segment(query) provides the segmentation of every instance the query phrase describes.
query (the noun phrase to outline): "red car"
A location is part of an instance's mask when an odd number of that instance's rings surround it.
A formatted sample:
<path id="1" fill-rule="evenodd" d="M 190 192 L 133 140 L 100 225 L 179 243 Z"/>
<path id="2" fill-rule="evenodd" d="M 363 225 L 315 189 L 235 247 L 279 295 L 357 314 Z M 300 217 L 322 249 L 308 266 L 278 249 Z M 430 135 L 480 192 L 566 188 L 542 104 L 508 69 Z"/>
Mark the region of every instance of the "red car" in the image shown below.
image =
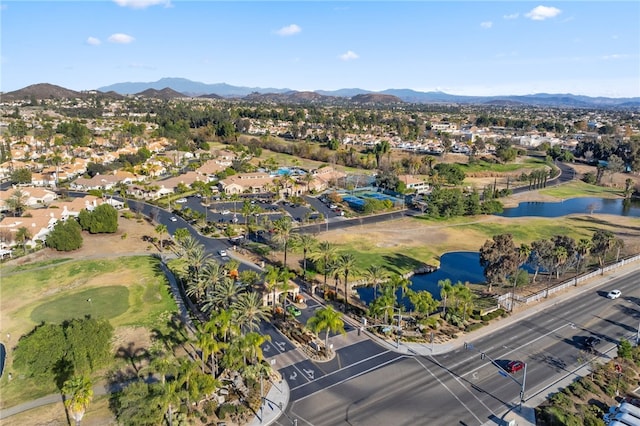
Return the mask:
<path id="1" fill-rule="evenodd" d="M 510 361 L 507 365 L 506 367 L 506 371 L 512 374 L 517 372 L 521 370 L 525 367 L 525 363 L 521 361 Z"/>

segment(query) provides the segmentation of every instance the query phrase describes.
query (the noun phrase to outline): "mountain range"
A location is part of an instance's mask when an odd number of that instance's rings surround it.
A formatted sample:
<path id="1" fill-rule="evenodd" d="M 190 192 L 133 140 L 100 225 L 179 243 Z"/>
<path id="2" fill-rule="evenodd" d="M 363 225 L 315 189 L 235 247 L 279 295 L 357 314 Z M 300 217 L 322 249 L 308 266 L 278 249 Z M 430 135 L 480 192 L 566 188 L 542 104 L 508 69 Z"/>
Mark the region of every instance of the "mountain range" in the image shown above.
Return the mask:
<path id="1" fill-rule="evenodd" d="M 129 95 L 166 99 L 181 97 L 238 98 L 247 100 L 298 103 L 334 103 L 338 102 L 369 103 L 383 103 L 387 104 L 402 103 L 474 104 L 479 105 L 525 105 L 593 108 L 640 108 L 640 97 L 622 98 L 594 97 L 569 94 L 549 94 L 543 93 L 527 95 L 489 96 L 475 96 L 453 95 L 438 91 L 422 92 L 409 89 L 390 89 L 376 92 L 358 88 L 348 88 L 336 90 L 296 91 L 285 88 L 268 88 L 235 86 L 224 83 L 208 84 L 181 78 L 163 78 L 154 82 L 124 82 L 98 88 L 97 90 L 109 96 L 118 97 Z M 53 85 L 44 83 L 32 85 L 16 91 L 1 94 L 3 100 L 21 100 L 34 96 L 38 99 L 70 97 L 84 97 L 88 92 L 78 92 Z"/>

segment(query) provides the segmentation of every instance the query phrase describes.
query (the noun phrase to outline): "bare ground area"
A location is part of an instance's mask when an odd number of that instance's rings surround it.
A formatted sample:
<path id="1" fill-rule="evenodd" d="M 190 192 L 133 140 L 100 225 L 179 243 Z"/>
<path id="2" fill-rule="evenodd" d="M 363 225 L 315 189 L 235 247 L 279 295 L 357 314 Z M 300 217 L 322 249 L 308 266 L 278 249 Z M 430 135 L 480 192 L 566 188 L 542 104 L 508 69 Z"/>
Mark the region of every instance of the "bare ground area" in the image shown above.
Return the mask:
<path id="1" fill-rule="evenodd" d="M 64 258 L 79 259 L 103 257 L 117 257 L 130 254 L 150 253 L 158 253 L 159 251 L 153 244 L 143 241 L 144 236 L 158 237 L 154 230 L 155 226 L 145 219 L 127 219 L 121 216 L 118 221 L 118 230 L 112 234 L 90 234 L 83 231 L 83 244 L 80 249 L 69 252 L 60 252 L 49 248 L 45 248 L 29 255 L 3 262 L 5 267 Z"/>

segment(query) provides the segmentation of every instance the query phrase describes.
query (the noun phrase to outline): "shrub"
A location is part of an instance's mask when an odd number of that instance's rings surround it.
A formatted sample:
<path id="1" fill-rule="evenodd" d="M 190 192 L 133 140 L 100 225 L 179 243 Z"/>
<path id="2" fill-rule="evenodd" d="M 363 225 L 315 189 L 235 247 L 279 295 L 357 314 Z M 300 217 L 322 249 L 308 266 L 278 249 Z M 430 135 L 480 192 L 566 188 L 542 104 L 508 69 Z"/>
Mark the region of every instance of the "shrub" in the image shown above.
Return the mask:
<path id="1" fill-rule="evenodd" d="M 573 407 L 573 403 L 572 401 L 566 392 L 562 391 L 553 395 L 550 400 L 553 405 L 559 408 L 566 409 Z"/>
<path id="2" fill-rule="evenodd" d="M 485 325 L 482 323 L 471 323 L 473 324 L 470 324 L 465 328 L 465 332 L 471 332 L 478 329 L 482 328 Z"/>
<path id="3" fill-rule="evenodd" d="M 46 245 L 59 251 L 70 251 L 75 250 L 81 247 L 83 242 L 81 231 L 81 227 L 75 219 L 71 218 L 65 221 L 59 221 L 47 237 L 46 241 Z"/>

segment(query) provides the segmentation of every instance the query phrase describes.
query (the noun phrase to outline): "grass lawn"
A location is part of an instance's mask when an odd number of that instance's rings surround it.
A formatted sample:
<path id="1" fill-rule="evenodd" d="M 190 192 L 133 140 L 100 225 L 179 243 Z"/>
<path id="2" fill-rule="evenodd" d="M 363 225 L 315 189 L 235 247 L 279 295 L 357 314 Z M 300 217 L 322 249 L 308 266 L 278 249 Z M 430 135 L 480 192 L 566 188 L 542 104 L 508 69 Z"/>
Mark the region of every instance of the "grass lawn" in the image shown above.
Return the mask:
<path id="1" fill-rule="evenodd" d="M 546 162 L 542 159 L 536 158 L 528 158 L 521 163 L 506 163 L 508 164 L 493 163 L 484 161 L 480 161 L 470 164 L 460 164 L 465 173 L 472 173 L 491 172 L 502 173 L 513 172 L 522 169 L 541 168 L 546 166 Z"/>
<path id="2" fill-rule="evenodd" d="M 118 336 L 119 331 L 135 327 L 164 329 L 168 318 L 177 308 L 158 260 L 150 256 L 136 256 L 112 259 L 75 261 L 43 267 L 37 264 L 21 267 L 22 271 L 4 274 L 1 283 L 2 296 L 0 300 L 0 321 L 3 333 L 10 333 L 6 372 L 12 371 L 12 347 L 16 345 L 20 337 L 29 332 L 42 320 L 56 322 L 83 316 L 88 313 L 99 318 L 108 318 Z M 12 382 L 7 382 L 7 373 L 1 378 L 2 394 L 0 404 L 3 408 L 57 391 L 50 381 L 29 379 L 14 371 Z M 114 359 L 114 366 L 119 361 Z"/>
<path id="3" fill-rule="evenodd" d="M 546 188 L 539 191 L 542 194 L 564 199 L 582 197 L 592 197 L 615 198 L 623 195 L 623 193 L 620 189 L 593 185 L 581 181 L 575 180 L 565 184 Z"/>
<path id="4" fill-rule="evenodd" d="M 44 322 L 51 323 L 60 323 L 71 318 L 81 318 L 87 315 L 100 319 L 111 319 L 120 315 L 127 311 L 129 307 L 129 290 L 124 286 L 110 286 L 108 287 L 98 287 L 75 293 L 68 295 L 63 295 L 38 306 L 32 311 L 31 316 L 32 321 L 36 323 Z"/>
<path id="5" fill-rule="evenodd" d="M 431 220 L 424 217 L 413 219 L 407 218 L 366 227 L 353 228 L 349 231 L 340 230 L 324 233 L 318 238 L 336 244 L 339 252 L 351 252 L 356 257 L 357 271 L 351 274 L 350 280 L 357 280 L 364 272 L 369 265 L 378 264 L 393 273 L 407 273 L 425 264 L 438 265 L 442 254 L 453 251 L 479 251 L 483 244 L 497 234 L 508 233 L 512 234 L 517 245 L 524 243 L 528 244 L 537 239 L 550 238 L 556 235 L 568 235 L 577 240 L 584 238 L 590 239 L 596 229 L 608 229 L 625 240 L 625 250 L 632 252 L 637 249 L 640 241 L 640 220 L 636 218 L 622 217 L 606 215 L 576 215 L 560 218 L 504 218 L 492 216 L 460 217 L 450 221 Z"/>

